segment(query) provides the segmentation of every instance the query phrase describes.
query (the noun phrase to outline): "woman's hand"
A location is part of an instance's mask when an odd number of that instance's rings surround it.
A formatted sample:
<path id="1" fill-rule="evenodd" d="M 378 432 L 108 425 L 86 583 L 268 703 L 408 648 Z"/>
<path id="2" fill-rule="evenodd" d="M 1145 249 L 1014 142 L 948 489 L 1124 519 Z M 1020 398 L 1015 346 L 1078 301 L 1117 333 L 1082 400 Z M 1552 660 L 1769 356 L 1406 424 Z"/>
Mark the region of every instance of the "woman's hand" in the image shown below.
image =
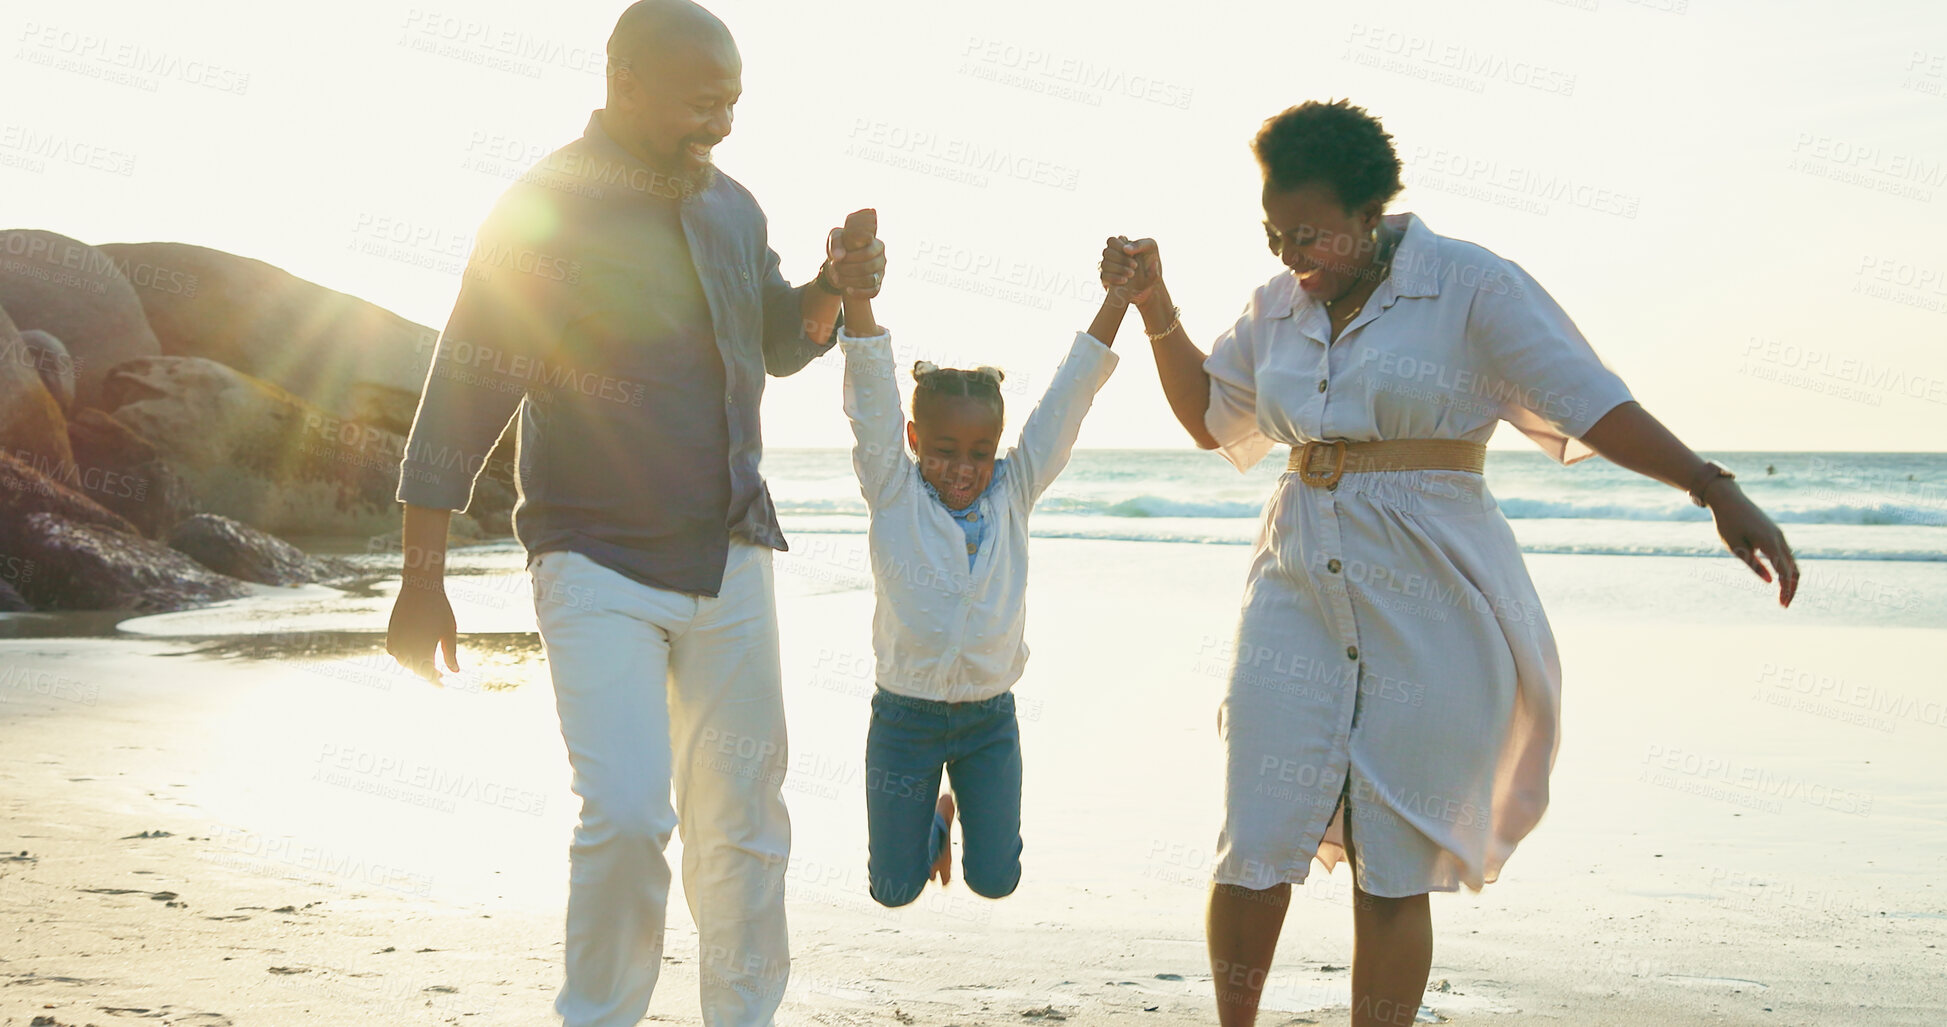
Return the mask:
<path id="1" fill-rule="evenodd" d="M 1160 256 L 1156 241 L 1148 238 L 1132 241 L 1125 237 L 1118 236 L 1107 239 L 1099 267 L 1103 286 L 1109 294 L 1122 302 L 1140 307 L 1158 295 L 1162 279 Z"/>
<path id="2" fill-rule="evenodd" d="M 1706 463 L 1633 399 L 1616 405 L 1579 436 L 1582 442 L 1612 464 L 1685 490 L 1706 468 Z M 1718 533 L 1729 549 L 1767 583 L 1777 580 L 1781 606 L 1789 606 L 1798 585 L 1796 562 L 1778 527 L 1744 495 L 1732 479 L 1718 476 L 1702 487 L 1701 498 L 1712 511 Z M 1769 569 L 1757 559 L 1760 552 L 1770 563 Z"/>
<path id="3" fill-rule="evenodd" d="M 1703 495 L 1713 515 L 1718 533 L 1729 549 L 1767 583 L 1774 581 L 1775 570 L 1781 606 L 1789 607 L 1800 579 L 1794 558 L 1781 530 L 1731 480 L 1719 478 L 1706 487 Z M 1770 565 L 1770 570 L 1756 557 L 1761 552 Z"/>

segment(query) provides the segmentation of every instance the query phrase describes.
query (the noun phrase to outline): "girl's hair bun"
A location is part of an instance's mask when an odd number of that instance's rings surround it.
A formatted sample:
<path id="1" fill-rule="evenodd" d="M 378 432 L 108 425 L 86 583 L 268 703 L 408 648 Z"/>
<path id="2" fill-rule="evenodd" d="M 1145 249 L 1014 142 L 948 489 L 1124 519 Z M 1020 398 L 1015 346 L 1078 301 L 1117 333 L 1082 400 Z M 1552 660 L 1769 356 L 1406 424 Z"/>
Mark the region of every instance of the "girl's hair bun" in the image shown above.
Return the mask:
<path id="1" fill-rule="evenodd" d="M 973 369 L 953 368 L 942 368 L 930 361 L 918 360 L 913 365 L 912 373 L 917 383 L 914 398 L 916 417 L 923 403 L 930 403 L 934 397 L 955 396 L 975 398 L 989 405 L 998 417 L 1004 414 L 1004 404 L 1001 394 L 1001 384 L 1005 375 L 1000 369 L 991 365 L 982 365 Z"/>

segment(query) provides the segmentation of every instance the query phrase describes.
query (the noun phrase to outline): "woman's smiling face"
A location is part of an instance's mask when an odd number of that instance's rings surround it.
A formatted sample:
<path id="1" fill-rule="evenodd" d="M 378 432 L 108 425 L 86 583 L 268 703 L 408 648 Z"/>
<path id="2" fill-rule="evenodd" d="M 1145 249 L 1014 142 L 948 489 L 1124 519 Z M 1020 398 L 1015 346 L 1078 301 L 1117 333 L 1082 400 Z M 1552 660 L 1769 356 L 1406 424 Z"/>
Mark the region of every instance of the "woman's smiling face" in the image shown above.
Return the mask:
<path id="1" fill-rule="evenodd" d="M 1372 265 L 1377 250 L 1372 235 L 1382 209 L 1378 203 L 1365 210 L 1350 213 L 1341 207 L 1336 193 L 1329 185 L 1314 182 L 1288 189 L 1277 189 L 1267 183 L 1262 194 L 1267 242 L 1274 254 L 1297 276 L 1300 287 L 1318 302 L 1334 300 L 1351 291 Z"/>

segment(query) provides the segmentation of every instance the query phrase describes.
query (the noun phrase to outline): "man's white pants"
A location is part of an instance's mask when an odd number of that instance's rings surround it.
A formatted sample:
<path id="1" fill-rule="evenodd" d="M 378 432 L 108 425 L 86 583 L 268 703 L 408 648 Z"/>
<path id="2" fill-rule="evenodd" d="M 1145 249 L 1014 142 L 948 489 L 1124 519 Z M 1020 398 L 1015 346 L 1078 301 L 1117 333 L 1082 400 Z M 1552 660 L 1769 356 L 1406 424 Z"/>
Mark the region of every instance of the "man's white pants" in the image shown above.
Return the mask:
<path id="1" fill-rule="evenodd" d="M 576 552 L 541 553 L 531 564 L 537 614 L 581 811 L 571 844 L 565 947 L 566 977 L 553 1007 L 568 1027 L 632 1027 L 646 1014 L 661 966 L 671 871 L 663 853 L 673 831 L 681 831 L 683 889 L 699 933 L 702 1021 L 711 1027 L 760 1027 L 771 1023 L 789 975 L 784 890 L 791 830 L 780 790 L 788 763 L 771 549 L 733 539 L 719 597 L 698 597 L 641 584 Z"/>

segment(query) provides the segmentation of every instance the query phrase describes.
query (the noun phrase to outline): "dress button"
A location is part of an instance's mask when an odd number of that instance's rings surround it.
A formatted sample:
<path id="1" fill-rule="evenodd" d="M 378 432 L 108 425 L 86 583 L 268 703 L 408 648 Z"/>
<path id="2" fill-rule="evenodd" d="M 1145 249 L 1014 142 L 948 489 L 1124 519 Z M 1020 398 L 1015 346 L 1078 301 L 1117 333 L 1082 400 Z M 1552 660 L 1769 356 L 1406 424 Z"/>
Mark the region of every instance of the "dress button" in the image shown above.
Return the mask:
<path id="1" fill-rule="evenodd" d="M 1327 568 L 1329 572 L 1335 574 L 1340 572 L 1342 568 L 1342 562 L 1335 558 L 1328 561 Z"/>
<path id="2" fill-rule="evenodd" d="M 1356 646 L 1348 646 L 1346 652 L 1348 659 L 1357 660 L 1358 656 L 1358 650 Z"/>
<path id="3" fill-rule="evenodd" d="M 1317 391 L 1323 393 L 1327 391 L 1327 380 L 1323 379 L 1320 379 L 1317 384 Z"/>

